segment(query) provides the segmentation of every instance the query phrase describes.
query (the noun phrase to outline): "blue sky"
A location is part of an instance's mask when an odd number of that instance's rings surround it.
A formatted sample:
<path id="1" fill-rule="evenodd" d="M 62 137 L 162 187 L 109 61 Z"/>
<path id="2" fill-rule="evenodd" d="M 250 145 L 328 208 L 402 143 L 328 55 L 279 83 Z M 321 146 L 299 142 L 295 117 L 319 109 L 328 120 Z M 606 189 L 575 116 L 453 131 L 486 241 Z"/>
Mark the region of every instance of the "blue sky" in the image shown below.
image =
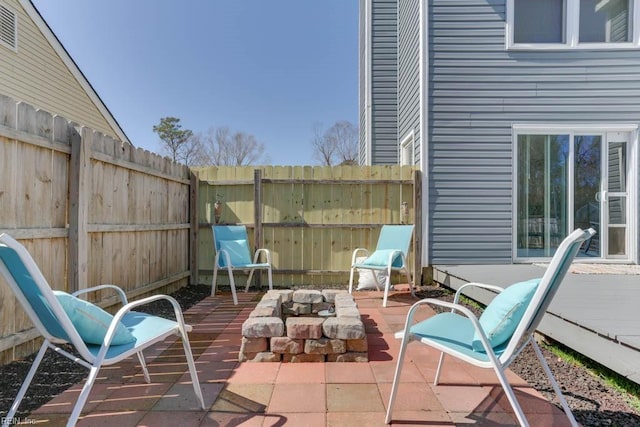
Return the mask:
<path id="1" fill-rule="evenodd" d="M 102 1 L 70 0 L 32 0 L 35 5 L 117 120 L 134 145 L 160 153 L 160 143 L 152 128 L 164 116 L 180 117 L 182 126 L 197 133 L 224 126 L 252 134 L 264 145 L 271 165 L 298 165 L 317 164 L 312 155 L 311 142 L 314 126 L 319 123 L 326 129 L 339 120 L 347 120 L 357 125 L 358 103 L 358 0 L 118 0 Z"/>

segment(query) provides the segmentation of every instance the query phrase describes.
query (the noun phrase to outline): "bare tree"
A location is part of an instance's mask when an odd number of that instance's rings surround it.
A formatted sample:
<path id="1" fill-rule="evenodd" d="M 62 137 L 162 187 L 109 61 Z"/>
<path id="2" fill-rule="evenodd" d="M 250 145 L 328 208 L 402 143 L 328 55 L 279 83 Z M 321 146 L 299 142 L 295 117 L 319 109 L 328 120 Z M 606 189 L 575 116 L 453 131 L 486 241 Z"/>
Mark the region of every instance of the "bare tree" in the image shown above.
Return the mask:
<path id="1" fill-rule="evenodd" d="M 333 140 L 325 138 L 326 132 L 323 133 L 322 127 L 319 123 L 314 126 L 314 136 L 312 142 L 313 152 L 314 156 L 322 165 L 331 166 L 335 156 L 336 148 Z"/>
<path id="2" fill-rule="evenodd" d="M 189 166 L 205 166 L 209 164 L 209 157 L 206 148 L 206 141 L 202 134 L 194 134 L 184 146 L 182 152 L 185 164 Z"/>
<path id="3" fill-rule="evenodd" d="M 244 166 L 258 163 L 264 159 L 264 144 L 258 142 L 254 136 L 240 131 L 233 133 L 226 127 L 222 127 L 216 129 L 210 128 L 206 134 L 198 137 L 202 139 L 208 158 L 208 164 L 219 166 Z"/>
<path id="4" fill-rule="evenodd" d="M 346 165 L 353 165 L 357 164 L 358 148 L 358 130 L 351 122 L 345 121 L 338 121 L 323 133 L 321 126 L 317 125 L 314 128 L 314 135 L 312 143 L 315 158 L 319 160 L 324 165 L 331 166 L 335 164 Z"/>

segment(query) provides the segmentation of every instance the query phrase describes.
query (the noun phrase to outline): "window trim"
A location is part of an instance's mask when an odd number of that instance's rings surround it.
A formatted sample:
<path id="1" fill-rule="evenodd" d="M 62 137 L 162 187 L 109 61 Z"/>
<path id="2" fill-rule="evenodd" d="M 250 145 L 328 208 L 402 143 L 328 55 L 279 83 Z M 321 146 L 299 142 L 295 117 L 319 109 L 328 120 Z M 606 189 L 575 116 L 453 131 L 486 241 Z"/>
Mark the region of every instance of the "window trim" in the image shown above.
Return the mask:
<path id="1" fill-rule="evenodd" d="M 413 129 L 401 140 L 400 147 L 400 165 L 415 165 L 415 133 Z M 409 158 L 405 160 L 405 154 L 408 150 Z"/>
<path id="2" fill-rule="evenodd" d="M 506 50 L 605 50 L 628 49 L 636 49 L 640 48 L 640 0 L 631 0 L 632 15 L 632 19 L 633 24 L 631 42 L 615 43 L 579 43 L 578 37 L 579 33 L 579 6 L 580 0 L 565 0 L 566 15 L 565 30 L 565 43 L 514 43 L 514 26 L 515 18 L 514 7 L 514 0 L 506 0 L 505 45 L 506 43 Z"/>

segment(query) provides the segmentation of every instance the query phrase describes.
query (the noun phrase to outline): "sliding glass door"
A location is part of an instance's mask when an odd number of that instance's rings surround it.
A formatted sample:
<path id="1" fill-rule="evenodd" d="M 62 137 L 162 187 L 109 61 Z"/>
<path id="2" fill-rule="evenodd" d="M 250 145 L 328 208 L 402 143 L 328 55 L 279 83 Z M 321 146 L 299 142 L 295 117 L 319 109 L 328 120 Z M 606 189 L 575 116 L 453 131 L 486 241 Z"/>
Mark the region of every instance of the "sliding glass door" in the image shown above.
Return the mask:
<path id="1" fill-rule="evenodd" d="M 516 156 L 515 243 L 514 254 L 516 259 L 526 260 L 551 257 L 564 237 L 576 227 L 585 228 L 592 227 L 598 231 L 597 236 L 584 245 L 578 256 L 603 259 L 629 259 L 631 246 L 628 220 L 631 206 L 628 182 L 629 168 L 630 132 L 579 133 L 575 132 L 542 134 L 522 132 L 516 136 Z"/>
<path id="2" fill-rule="evenodd" d="M 593 228 L 599 232 L 602 212 L 600 196 L 602 177 L 602 135 L 576 135 L 574 139 L 574 164 L 575 168 L 574 195 L 574 227 L 584 229 Z M 600 234 L 585 245 L 584 250 L 577 256 L 586 255 L 597 257 L 601 256 Z"/>
<path id="3" fill-rule="evenodd" d="M 570 139 L 568 135 L 518 135 L 518 195 L 517 200 L 518 212 L 517 257 L 547 257 L 552 256 L 559 243 L 566 234 L 568 223 L 568 216 L 569 156 L 569 143 Z"/>

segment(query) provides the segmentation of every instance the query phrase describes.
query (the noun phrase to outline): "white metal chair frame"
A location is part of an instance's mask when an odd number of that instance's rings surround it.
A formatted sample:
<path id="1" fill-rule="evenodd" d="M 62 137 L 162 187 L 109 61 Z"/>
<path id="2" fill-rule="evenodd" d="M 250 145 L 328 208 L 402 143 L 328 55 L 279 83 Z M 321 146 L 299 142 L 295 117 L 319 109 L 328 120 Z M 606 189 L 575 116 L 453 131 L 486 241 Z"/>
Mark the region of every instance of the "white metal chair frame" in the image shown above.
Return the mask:
<path id="1" fill-rule="evenodd" d="M 387 263 L 383 266 L 377 266 L 355 262 L 362 252 L 367 258 L 372 254 L 365 248 L 357 248 L 353 251 L 352 256 L 350 272 L 349 287 L 348 291 L 351 295 L 353 289 L 354 273 L 356 269 L 382 270 L 386 272 L 383 300 L 383 307 L 387 307 L 388 295 L 391 284 L 391 275 L 392 271 L 398 271 L 405 274 L 412 295 L 415 297 L 415 290 L 411 278 L 406 257 L 413 232 L 413 225 L 384 225 L 381 233 L 376 250 L 379 249 L 380 244 L 386 242 L 381 242 L 385 234 L 389 235 L 395 226 L 409 231 L 407 240 L 402 242 L 398 240 L 393 241 L 403 248 L 393 248 L 389 255 Z M 402 264 L 399 268 L 392 265 L 397 256 L 400 256 Z M 378 281 L 375 280 L 376 289 L 379 291 Z"/>
<path id="2" fill-rule="evenodd" d="M 515 331 L 501 352 L 497 353 L 491 345 L 476 316 L 468 309 L 459 303 L 460 296 L 465 288 L 478 287 L 502 293 L 503 288 L 497 286 L 477 283 L 467 283 L 457 290 L 453 304 L 435 299 L 424 299 L 415 303 L 409 310 L 403 331 L 396 333 L 396 337 L 402 339 L 385 421 L 388 425 L 392 418 L 392 411 L 396 396 L 407 344 L 415 340 L 441 351 L 440 357 L 433 385 L 438 383 L 445 355 L 447 354 L 478 367 L 494 370 L 521 426 L 529 426 L 525 415 L 507 379 L 505 371 L 527 345 L 531 344 L 572 426 L 578 425 L 559 386 L 534 338 L 534 333 L 582 243 L 592 237 L 596 232 L 592 229 L 585 231 L 578 229 L 573 232 L 560 244 L 535 293 Z M 461 351 L 443 342 L 418 333 L 412 333 L 416 311 L 421 305 L 429 304 L 452 309 L 450 313 L 456 313 L 468 319 L 482 342 L 484 353 L 472 351 Z"/>
<path id="3" fill-rule="evenodd" d="M 230 284 L 234 305 L 238 304 L 237 295 L 233 270 L 250 270 L 245 288 L 245 294 L 248 290 L 255 270 L 267 270 L 269 290 L 273 290 L 272 279 L 272 268 L 271 255 L 269 250 L 264 248 L 258 248 L 255 253 L 253 259 L 253 263 L 244 265 L 232 265 L 230 254 L 224 249 L 219 249 L 216 243 L 216 237 L 215 228 L 218 226 L 212 226 L 215 253 L 214 264 L 214 269 L 212 281 L 212 289 L 211 296 L 215 296 L 217 281 L 218 270 L 221 268 L 226 269 L 229 277 Z M 264 254 L 267 263 L 259 263 L 260 255 Z M 220 267 L 220 257 L 223 257 L 225 265 Z M 237 226 L 229 226 L 232 227 L 239 227 Z"/>
<path id="4" fill-rule="evenodd" d="M 68 420 L 67 426 L 75 425 L 86 402 L 101 367 L 114 364 L 134 354 L 138 356 L 146 383 L 151 381 L 143 354 L 144 349 L 172 335 L 177 335 L 181 338 L 195 394 L 202 409 L 206 410 L 187 333 L 193 328 L 185 324 L 180 306 L 174 298 L 164 295 L 156 295 L 128 303 L 126 295 L 122 289 L 114 285 L 102 285 L 74 292 L 74 296 L 105 289 L 111 289 L 115 291 L 123 305 L 114 316 L 101 346 L 88 345 L 84 342 L 52 291 L 48 283 L 26 249 L 7 234 L 0 234 L 0 245 L 5 245 L 16 252 L 38 289 L 39 294 L 43 297 L 68 339 L 52 335 L 23 293 L 8 267 L 0 259 L 0 271 L 34 325 L 44 337 L 44 341 L 5 419 L 3 427 L 7 427 L 12 420 L 47 350 L 51 349 L 90 370 L 88 377 Z M 172 304 L 176 320 L 173 327 L 160 328 L 153 337 L 148 337 L 141 342 L 136 341 L 134 345 L 110 346 L 118 325 L 134 308 L 158 300 L 165 300 Z M 59 344 L 72 344 L 78 352 L 80 358 L 62 349 Z M 145 315 L 149 320 L 158 316 Z M 167 322 L 162 323 L 167 326 Z"/>

